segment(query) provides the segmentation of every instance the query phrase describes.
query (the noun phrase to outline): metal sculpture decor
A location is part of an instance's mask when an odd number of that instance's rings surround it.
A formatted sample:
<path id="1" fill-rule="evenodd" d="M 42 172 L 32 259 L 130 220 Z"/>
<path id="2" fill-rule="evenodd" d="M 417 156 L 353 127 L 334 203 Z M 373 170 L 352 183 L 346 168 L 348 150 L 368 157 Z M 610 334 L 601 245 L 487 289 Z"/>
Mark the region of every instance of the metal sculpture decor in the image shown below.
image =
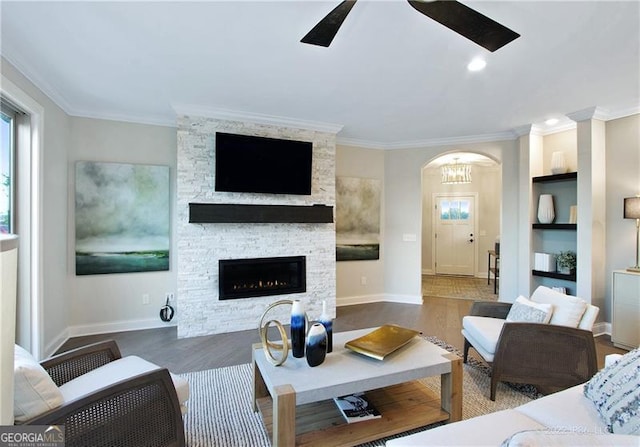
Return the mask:
<path id="1" fill-rule="evenodd" d="M 269 305 L 262 315 L 258 328 L 262 345 L 267 359 L 275 366 L 281 366 L 286 360 L 291 346 L 284 326 L 279 320 L 271 319 L 265 322 L 268 312 L 279 306 L 286 305 L 293 306 L 293 300 L 280 300 Z M 268 330 L 272 325 L 278 330 L 280 337 L 280 342 L 268 340 Z M 304 315 L 306 327 L 309 327 L 309 320 L 305 311 Z M 279 355 L 275 357 L 274 352 L 279 353 Z"/>

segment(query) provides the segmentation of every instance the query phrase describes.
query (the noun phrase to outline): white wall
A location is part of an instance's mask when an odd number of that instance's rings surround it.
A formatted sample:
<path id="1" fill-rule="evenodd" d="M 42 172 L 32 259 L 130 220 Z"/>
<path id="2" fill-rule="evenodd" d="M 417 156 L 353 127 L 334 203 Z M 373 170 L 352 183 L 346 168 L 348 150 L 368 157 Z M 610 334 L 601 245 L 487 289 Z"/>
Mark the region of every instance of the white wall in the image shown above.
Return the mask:
<path id="1" fill-rule="evenodd" d="M 604 321 L 611 321 L 612 270 L 624 269 L 635 264 L 635 251 L 636 235 L 635 220 L 623 218 L 623 199 L 640 193 L 640 114 L 630 116 L 606 122 L 606 163 L 607 167 L 606 196 L 606 212 L 607 230 L 605 243 L 606 251 L 605 301 L 606 305 L 602 311 Z"/>
<path id="2" fill-rule="evenodd" d="M 384 300 L 384 274 L 385 244 L 383 243 L 385 231 L 384 220 L 385 213 L 384 192 L 381 198 L 381 226 L 380 230 L 381 236 L 380 259 L 367 261 L 342 261 L 336 263 L 337 299 L 337 305 L 345 305 Z M 383 192 L 385 188 L 384 173 L 384 151 L 339 145 L 336 151 L 336 177 L 355 177 L 381 180 Z M 362 284 L 364 276 L 366 284 Z"/>
<path id="3" fill-rule="evenodd" d="M 42 224 L 40 249 L 42 258 L 40 264 L 41 269 L 40 286 L 42 297 L 42 306 L 40 311 L 42 318 L 41 333 L 42 349 L 37 355 L 43 357 L 50 353 L 56 342 L 65 331 L 69 323 L 69 307 L 66 262 L 65 258 L 67 239 L 67 205 L 66 190 L 67 168 L 67 151 L 69 144 L 70 128 L 70 120 L 67 114 L 36 87 L 8 62 L 3 58 L 0 65 L 2 74 L 43 108 L 44 114 L 43 118 L 44 122 L 41 153 L 41 200 Z M 32 289 L 31 294 L 39 291 Z"/>
<path id="4" fill-rule="evenodd" d="M 516 154 L 516 141 L 500 141 L 442 147 L 432 147 L 389 151 L 385 152 L 385 235 L 384 239 L 385 251 L 385 294 L 388 299 L 421 302 L 422 239 L 422 168 L 429 162 L 444 153 L 456 151 L 473 152 L 485 155 L 502 164 L 503 173 L 517 171 L 517 157 L 506 156 Z M 504 245 L 514 245 L 517 240 L 511 232 L 517 225 L 513 212 L 516 208 L 517 198 L 502 192 L 502 209 L 510 211 L 502 214 L 501 257 L 503 265 L 516 264 L 517 249 L 503 252 Z M 501 282 L 500 296 L 509 296 L 515 293 L 514 284 Z M 418 235 L 415 242 L 402 241 L 405 234 Z M 493 234 L 490 239 L 496 239 Z"/>
<path id="5" fill-rule="evenodd" d="M 175 207 L 176 151 L 177 144 L 175 128 L 95 119 L 71 117 L 71 135 L 66 170 L 69 174 L 64 179 L 66 207 L 68 211 L 67 228 L 68 242 L 65 246 L 65 262 L 60 262 L 68 271 L 69 294 L 69 336 L 163 326 L 168 324 L 160 320 L 159 313 L 167 292 L 176 293 L 176 262 L 177 256 L 175 230 Z M 75 201 L 75 161 L 92 161 L 160 165 L 170 167 L 171 220 L 170 271 L 75 276 L 75 223 L 74 219 Z M 142 294 L 149 294 L 149 305 L 142 305 Z M 170 324 L 174 324 L 181 314 L 177 308 L 176 317 Z"/>

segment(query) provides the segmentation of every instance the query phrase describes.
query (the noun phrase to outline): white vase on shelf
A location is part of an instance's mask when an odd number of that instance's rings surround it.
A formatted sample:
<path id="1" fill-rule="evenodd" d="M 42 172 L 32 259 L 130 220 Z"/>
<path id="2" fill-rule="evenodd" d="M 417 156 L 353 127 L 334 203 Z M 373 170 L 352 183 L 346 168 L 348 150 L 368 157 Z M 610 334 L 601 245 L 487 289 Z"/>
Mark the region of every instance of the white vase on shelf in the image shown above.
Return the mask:
<path id="1" fill-rule="evenodd" d="M 544 224 L 548 224 L 552 223 L 555 217 L 553 198 L 552 194 L 541 194 L 539 198 L 538 211 L 537 216 L 540 223 Z"/>
<path id="2" fill-rule="evenodd" d="M 566 173 L 568 169 L 567 169 L 564 152 L 560 151 L 552 152 L 551 163 L 551 171 L 554 175 L 558 174 L 562 174 Z"/>

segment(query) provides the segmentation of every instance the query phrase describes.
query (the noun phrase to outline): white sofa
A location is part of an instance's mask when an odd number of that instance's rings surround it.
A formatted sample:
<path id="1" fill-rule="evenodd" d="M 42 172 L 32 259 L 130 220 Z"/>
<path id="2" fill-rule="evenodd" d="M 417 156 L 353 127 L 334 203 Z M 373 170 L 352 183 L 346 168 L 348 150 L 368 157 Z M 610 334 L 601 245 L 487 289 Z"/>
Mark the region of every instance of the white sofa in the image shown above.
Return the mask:
<path id="1" fill-rule="evenodd" d="M 511 447 L 538 446 L 640 446 L 640 416 L 637 405 L 640 400 L 640 353 L 635 350 L 607 366 L 589 381 L 605 387 L 616 381 L 611 379 L 612 375 L 616 374 L 622 385 L 632 392 L 624 409 L 628 416 L 626 425 L 613 423 L 612 434 L 604 416 L 608 411 L 597 406 L 592 399 L 585 396 L 583 384 L 544 397 L 512 409 L 497 412 L 446 425 L 403 437 L 387 441 L 386 447 L 449 446 L 507 446 Z M 603 389 L 601 394 L 615 397 L 616 393 Z M 632 373 L 620 369 L 626 359 L 624 367 Z"/>

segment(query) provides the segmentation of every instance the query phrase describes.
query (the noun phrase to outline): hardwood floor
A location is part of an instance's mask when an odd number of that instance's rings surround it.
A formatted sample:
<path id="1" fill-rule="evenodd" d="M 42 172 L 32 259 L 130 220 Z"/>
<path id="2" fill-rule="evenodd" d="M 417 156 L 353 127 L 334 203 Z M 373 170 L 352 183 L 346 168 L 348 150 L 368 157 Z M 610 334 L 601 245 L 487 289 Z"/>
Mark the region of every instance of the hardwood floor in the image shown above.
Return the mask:
<path id="1" fill-rule="evenodd" d="M 177 373 L 196 371 L 251 362 L 251 345 L 259 340 L 257 329 L 232 333 L 181 339 L 177 339 L 177 329 L 173 327 L 162 328 L 78 337 L 70 339 L 60 348 L 60 352 L 79 346 L 107 339 L 113 339 L 117 341 L 123 355 L 137 355 Z M 462 350 L 463 338 L 460 332 L 462 316 L 467 315 L 473 301 L 471 300 L 433 297 L 424 297 L 424 305 L 392 303 L 385 302 L 338 307 L 333 331 L 338 332 L 377 326 L 388 323 L 392 323 L 420 330 L 426 335 L 433 335 Z M 605 354 L 627 352 L 613 346 L 608 335 L 596 337 L 596 345 L 599 367 L 603 367 Z"/>

